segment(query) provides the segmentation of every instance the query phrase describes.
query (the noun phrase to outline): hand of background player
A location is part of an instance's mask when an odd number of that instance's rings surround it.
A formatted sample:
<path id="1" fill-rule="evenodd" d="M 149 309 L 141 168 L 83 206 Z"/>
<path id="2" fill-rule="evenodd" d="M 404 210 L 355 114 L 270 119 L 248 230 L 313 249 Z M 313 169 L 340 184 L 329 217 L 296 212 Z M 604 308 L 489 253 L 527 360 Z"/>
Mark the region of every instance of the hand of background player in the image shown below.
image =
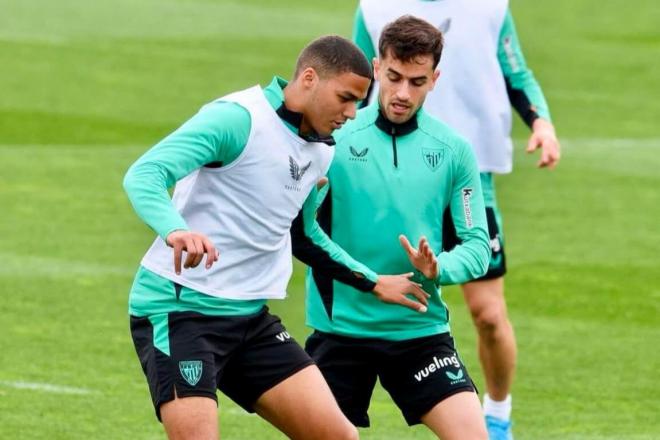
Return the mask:
<path id="1" fill-rule="evenodd" d="M 202 260 L 205 254 L 207 255 L 205 268 L 209 269 L 214 262 L 218 260 L 219 254 L 214 247 L 210 240 L 203 234 L 187 231 L 178 230 L 173 232 L 168 235 L 166 241 L 167 245 L 173 248 L 174 252 L 174 266 L 176 275 L 180 275 L 181 271 L 181 263 L 183 250 L 188 254 L 184 263 L 184 268 L 192 268 L 197 267 Z"/>
<path id="2" fill-rule="evenodd" d="M 397 275 L 379 275 L 375 286 L 373 290 L 374 295 L 380 300 L 387 303 L 403 305 L 421 313 L 425 313 L 427 309 L 429 295 L 422 289 L 420 284 L 413 282 L 410 278 L 415 274 L 411 273 Z M 419 302 L 414 301 L 405 295 L 412 294 Z"/>
<path id="3" fill-rule="evenodd" d="M 537 164 L 538 168 L 548 168 L 553 169 L 558 163 L 560 159 L 560 145 L 555 132 L 554 126 L 548 121 L 538 117 L 533 123 L 532 127 L 533 131 L 527 145 L 526 152 L 531 153 L 541 147 L 541 157 Z"/>
<path id="4" fill-rule="evenodd" d="M 321 190 L 329 181 L 327 177 L 323 176 L 324 177 L 321 177 L 317 183 L 317 190 Z"/>
<path id="5" fill-rule="evenodd" d="M 437 259 L 430 246 L 426 237 L 421 237 L 418 245 L 418 249 L 413 248 L 411 244 L 405 235 L 399 235 L 399 241 L 406 252 L 412 265 L 424 275 L 427 279 L 436 280 L 439 274 L 439 269 Z"/>

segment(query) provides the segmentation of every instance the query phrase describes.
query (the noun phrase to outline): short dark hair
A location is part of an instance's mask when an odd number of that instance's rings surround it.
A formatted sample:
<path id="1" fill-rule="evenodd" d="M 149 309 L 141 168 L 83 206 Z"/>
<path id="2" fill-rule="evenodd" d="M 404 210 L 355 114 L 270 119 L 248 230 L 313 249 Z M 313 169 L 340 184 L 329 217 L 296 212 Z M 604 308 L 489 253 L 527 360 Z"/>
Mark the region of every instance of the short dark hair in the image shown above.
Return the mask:
<path id="1" fill-rule="evenodd" d="M 436 68 L 440 60 L 443 47 L 443 36 L 441 31 L 428 22 L 419 18 L 409 15 L 404 15 L 384 27 L 379 40 L 379 54 L 380 58 L 385 58 L 390 51 L 393 57 L 403 62 L 409 62 L 414 60 L 419 55 L 433 55 L 433 68 Z"/>
<path id="2" fill-rule="evenodd" d="M 311 66 L 321 78 L 326 78 L 330 76 L 334 76 L 348 72 L 353 73 L 366 78 L 372 79 L 372 69 L 370 63 L 360 49 L 350 41 L 342 37 L 335 35 L 328 35 L 316 39 L 310 43 L 303 49 L 298 58 L 294 75 L 296 79 L 302 71 Z"/>

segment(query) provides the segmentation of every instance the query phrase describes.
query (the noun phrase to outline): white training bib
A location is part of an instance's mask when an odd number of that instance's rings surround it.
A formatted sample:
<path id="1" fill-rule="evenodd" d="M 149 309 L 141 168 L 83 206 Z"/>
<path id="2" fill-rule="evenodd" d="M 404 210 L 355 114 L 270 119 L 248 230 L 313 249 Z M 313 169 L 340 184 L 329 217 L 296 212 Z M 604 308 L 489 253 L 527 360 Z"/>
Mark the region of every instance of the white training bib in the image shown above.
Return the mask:
<path id="1" fill-rule="evenodd" d="M 322 143 L 310 143 L 300 138 L 284 125 L 258 86 L 218 99 L 238 103 L 248 111 L 252 120 L 248 142 L 240 156 L 228 165 L 220 168 L 200 168 L 178 182 L 173 197 L 173 202 L 191 230 L 205 234 L 213 243 L 220 254 L 218 261 L 208 270 L 204 267 L 205 260 L 196 268 L 183 270 L 178 277 L 173 270 L 173 252 L 160 237 L 156 239 L 142 261 L 144 267 L 179 284 L 212 296 L 233 299 L 250 299 L 283 298 L 292 270 L 290 227 L 314 185 L 326 174 L 334 152 L 334 148 Z"/>
<path id="2" fill-rule="evenodd" d="M 360 5 L 366 26 L 377 54 L 380 35 L 384 26 L 403 15 L 408 14 L 421 18 L 436 26 L 443 32 L 445 44 L 439 67 L 441 71 L 440 76 L 433 91 L 428 94 L 424 106 L 429 113 L 445 122 L 468 140 L 475 150 L 480 171 L 485 172 L 508 173 L 512 170 L 511 109 L 506 89 L 506 85 L 497 56 L 499 37 L 508 7 L 507 0 L 471 0 L 467 1 L 447 0 L 424 1 L 420 0 L 361 0 Z M 377 96 L 376 86 L 371 99 Z"/>

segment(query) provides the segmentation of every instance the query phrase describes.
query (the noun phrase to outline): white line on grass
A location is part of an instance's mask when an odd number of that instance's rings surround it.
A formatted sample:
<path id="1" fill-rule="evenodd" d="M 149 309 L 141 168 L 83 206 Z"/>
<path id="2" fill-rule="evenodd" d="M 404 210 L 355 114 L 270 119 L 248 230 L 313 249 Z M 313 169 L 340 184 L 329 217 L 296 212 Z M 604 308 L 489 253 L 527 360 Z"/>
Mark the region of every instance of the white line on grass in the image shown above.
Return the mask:
<path id="1" fill-rule="evenodd" d="M 98 394 L 98 391 L 89 389 L 57 385 L 45 383 L 41 383 L 18 381 L 0 381 L 0 386 L 3 386 L 16 389 L 28 390 L 41 391 L 59 394 L 82 395 Z"/>

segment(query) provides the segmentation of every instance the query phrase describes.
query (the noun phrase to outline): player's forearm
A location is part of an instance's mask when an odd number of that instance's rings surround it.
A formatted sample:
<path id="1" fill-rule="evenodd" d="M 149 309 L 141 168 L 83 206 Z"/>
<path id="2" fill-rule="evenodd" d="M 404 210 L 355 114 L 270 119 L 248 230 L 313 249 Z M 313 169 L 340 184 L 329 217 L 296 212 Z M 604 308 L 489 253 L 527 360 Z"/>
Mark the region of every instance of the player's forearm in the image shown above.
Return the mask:
<path id="1" fill-rule="evenodd" d="M 536 118 L 540 117 L 550 121 L 550 112 L 541 87 L 526 63 L 511 14 L 508 11 L 502 26 L 499 39 L 498 58 L 506 83 L 510 103 L 530 128 Z"/>
<path id="2" fill-rule="evenodd" d="M 473 236 L 448 252 L 441 253 L 438 257 L 438 264 L 440 268 L 440 274 L 436 282 L 441 285 L 460 284 L 476 279 L 484 275 L 487 270 L 491 252 L 488 240 L 487 229 L 480 228 Z"/>
<path id="3" fill-rule="evenodd" d="M 516 111 L 524 122 L 531 128 L 536 119 L 541 118 L 550 121 L 550 115 L 549 108 L 540 86 L 530 70 L 509 75 L 506 79 L 507 91 L 511 105 Z"/>
<path id="4" fill-rule="evenodd" d="M 315 189 L 308 199 L 292 225 L 291 231 L 293 255 L 316 271 L 321 272 L 336 280 L 362 291 L 372 291 L 378 278 L 377 274 L 361 263 L 354 259 L 338 245 L 332 241 L 322 229 L 315 218 L 317 203 Z"/>
<path id="5" fill-rule="evenodd" d="M 124 178 L 123 186 L 134 209 L 138 216 L 164 240 L 173 230 L 187 230 L 188 226 L 173 205 L 167 190 L 167 183 L 166 172 L 155 163 L 143 162 L 138 162 L 131 167 Z"/>
<path id="6" fill-rule="evenodd" d="M 448 252 L 441 253 L 438 257 L 440 272 L 438 280 L 439 284 L 460 284 L 478 278 L 486 273 L 490 257 L 490 246 L 485 206 L 481 184 L 481 179 L 478 169 L 475 156 L 469 144 L 465 143 L 454 170 L 456 178 L 453 185 L 450 207 L 453 222 L 460 244 Z"/>

